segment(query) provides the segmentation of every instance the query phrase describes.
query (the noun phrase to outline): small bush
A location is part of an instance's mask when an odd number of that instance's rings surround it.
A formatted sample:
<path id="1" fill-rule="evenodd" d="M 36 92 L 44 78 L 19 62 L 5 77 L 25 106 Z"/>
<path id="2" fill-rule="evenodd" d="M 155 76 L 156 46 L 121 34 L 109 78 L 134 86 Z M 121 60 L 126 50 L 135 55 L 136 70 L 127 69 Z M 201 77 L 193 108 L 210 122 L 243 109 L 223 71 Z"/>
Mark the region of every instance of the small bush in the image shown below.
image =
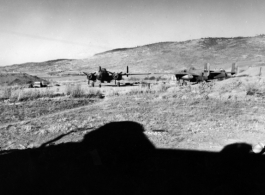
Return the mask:
<path id="1" fill-rule="evenodd" d="M 150 76 L 152 77 L 145 77 L 144 80 L 156 80 L 156 77 L 154 76 Z"/>
<path id="2" fill-rule="evenodd" d="M 65 94 L 75 98 L 85 97 L 83 98 L 97 97 L 101 98 L 104 97 L 104 96 L 100 89 L 93 88 L 83 89 L 80 84 L 76 84 L 78 85 L 67 85 L 66 88 Z"/>
<path id="3" fill-rule="evenodd" d="M 154 94 L 155 92 L 156 91 L 146 88 L 136 88 L 132 89 L 125 93 L 127 95 L 133 95 L 148 94 Z"/>
<path id="4" fill-rule="evenodd" d="M 9 99 L 11 97 L 12 93 L 12 88 L 10 87 L 4 87 L 2 94 L 2 97 L 0 98 L 5 99 Z"/>
<path id="5" fill-rule="evenodd" d="M 251 82 L 253 83 L 247 83 L 245 86 L 247 93 L 247 95 L 255 95 L 257 93 L 263 93 L 264 91 L 262 86 L 260 86 L 260 84 L 256 82 Z"/>
<path id="6" fill-rule="evenodd" d="M 73 89 L 71 93 L 71 96 L 75 98 L 82 97 L 83 97 L 85 93 L 83 89 L 82 90 L 81 85 L 76 85 Z"/>
<path id="7" fill-rule="evenodd" d="M 213 88 L 215 84 L 215 82 L 202 82 L 198 84 L 199 95 L 200 94 L 208 94 L 212 92 L 213 90 Z"/>
<path id="8" fill-rule="evenodd" d="M 48 97 L 51 98 L 57 96 L 57 95 L 53 93 L 55 92 L 49 89 L 41 90 L 35 89 L 33 90 L 14 90 L 12 93 L 12 94 L 9 99 L 13 102 L 16 101 L 23 101 L 32 100 L 40 98 Z"/>
<path id="9" fill-rule="evenodd" d="M 142 80 L 138 77 L 128 77 L 127 80 L 130 81 L 139 81 Z"/>
<path id="10" fill-rule="evenodd" d="M 66 88 L 66 95 L 70 95 L 70 96 L 75 98 L 84 97 L 85 93 L 86 92 L 82 89 L 80 84 L 76 85 L 72 86 L 74 85 L 67 85 Z"/>
<path id="11" fill-rule="evenodd" d="M 103 98 L 104 96 L 102 92 L 100 91 L 102 90 L 91 88 L 90 87 L 87 93 L 84 93 L 84 96 L 87 97 L 96 97 Z"/>
<path id="12" fill-rule="evenodd" d="M 71 95 L 72 91 L 72 90 L 74 86 L 72 85 L 67 84 L 65 88 L 65 94 L 67 95 Z"/>
<path id="13" fill-rule="evenodd" d="M 109 90 L 105 92 L 105 96 L 108 97 L 118 96 L 121 94 L 117 91 L 112 89 L 113 90 Z"/>
<path id="14" fill-rule="evenodd" d="M 22 87 L 14 86 L 10 87 L 12 86 L 7 87 L 9 86 L 4 86 L 6 87 L 2 88 L 0 93 L 1 95 L 0 94 L 0 99 L 12 99 L 18 95 L 19 93 L 20 90 L 21 92 L 23 88 Z"/>
<path id="15" fill-rule="evenodd" d="M 153 88 L 153 90 L 154 90 L 159 93 L 161 93 L 166 92 L 169 87 L 170 89 L 170 86 L 166 84 L 162 83 L 157 85 L 156 84 Z"/>

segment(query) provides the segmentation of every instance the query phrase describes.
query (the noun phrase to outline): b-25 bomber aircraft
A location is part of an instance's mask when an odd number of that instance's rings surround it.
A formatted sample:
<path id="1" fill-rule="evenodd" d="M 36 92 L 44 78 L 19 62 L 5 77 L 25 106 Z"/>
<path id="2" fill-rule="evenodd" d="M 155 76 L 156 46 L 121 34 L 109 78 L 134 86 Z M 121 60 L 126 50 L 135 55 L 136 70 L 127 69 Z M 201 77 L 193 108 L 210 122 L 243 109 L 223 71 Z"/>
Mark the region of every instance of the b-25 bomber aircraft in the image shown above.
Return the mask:
<path id="1" fill-rule="evenodd" d="M 98 72 L 90 73 L 82 72 L 87 76 L 88 82 L 89 85 L 91 82 L 91 86 L 94 87 L 97 80 L 99 81 L 99 87 L 101 87 L 101 83 L 107 82 L 110 83 L 113 79 L 115 83 L 115 85 L 120 86 L 120 79 L 121 81 L 126 74 L 127 78 L 129 75 L 148 75 L 152 73 L 132 73 L 134 74 L 129 73 L 129 69 L 128 65 L 127 68 L 126 73 L 120 72 L 117 73 L 115 72 L 106 71 L 108 70 L 105 68 L 101 68 L 101 66 L 99 66 L 99 68 Z"/>
<path id="2" fill-rule="evenodd" d="M 237 63 L 233 63 L 231 68 L 231 72 L 226 72 L 225 70 L 221 69 L 217 71 L 218 70 L 211 70 L 210 68 L 210 64 L 208 63 L 206 63 L 203 71 L 199 70 L 185 70 L 174 73 L 176 77 L 177 81 L 183 80 L 184 81 L 196 82 L 197 83 L 199 82 L 212 80 L 217 79 L 225 79 L 230 77 L 233 75 L 237 74 L 238 68 L 236 64 Z"/>

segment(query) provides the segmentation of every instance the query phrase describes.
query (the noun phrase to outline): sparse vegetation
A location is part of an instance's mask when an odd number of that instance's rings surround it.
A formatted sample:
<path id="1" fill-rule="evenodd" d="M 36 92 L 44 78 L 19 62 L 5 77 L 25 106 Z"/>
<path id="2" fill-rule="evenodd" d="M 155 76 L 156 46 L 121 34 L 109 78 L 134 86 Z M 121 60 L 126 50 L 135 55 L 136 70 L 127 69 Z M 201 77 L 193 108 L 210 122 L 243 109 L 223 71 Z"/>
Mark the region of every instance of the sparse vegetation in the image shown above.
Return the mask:
<path id="1" fill-rule="evenodd" d="M 68 95 L 75 98 L 83 97 L 85 95 L 85 91 L 80 87 L 82 86 L 78 84 L 76 85 L 67 85 L 66 88 L 66 95 Z"/>
<path id="2" fill-rule="evenodd" d="M 126 79 L 129 81 L 140 81 L 141 79 L 142 78 L 136 77 L 131 76 Z"/>
<path id="3" fill-rule="evenodd" d="M 24 88 L 10 87 L 5 87 L 2 91 L 0 98 L 0 100 L 8 100 L 12 102 L 24 101 L 31 100 L 48 97 L 49 98 L 55 97 L 59 95 L 60 94 L 55 94 L 54 91 L 51 90 L 47 88 L 43 90 L 35 89 L 28 90 Z"/>
<path id="4" fill-rule="evenodd" d="M 16 87 L 7 87 L 2 88 L 1 93 L 0 100 L 6 100 L 6 103 L 0 103 L 0 124 L 21 121 L 34 118 L 53 113 L 74 108 L 86 105 L 91 103 L 95 101 L 95 98 L 102 98 L 103 96 L 100 90 L 94 89 L 90 89 L 87 91 L 82 89 L 80 85 L 76 85 L 72 87 L 66 87 L 66 93 L 58 93 L 48 88 L 38 89 L 31 89 Z M 60 99 L 53 99 L 59 96 Z"/>
<path id="5" fill-rule="evenodd" d="M 2 94 L 1 99 L 9 99 L 11 97 L 12 93 L 12 88 L 10 87 L 4 87 L 2 90 Z"/>
<path id="6" fill-rule="evenodd" d="M 145 77 L 144 80 L 156 80 L 156 77 L 154 76 L 150 76 L 152 77 Z"/>
<path id="7" fill-rule="evenodd" d="M 66 96 L 64 95 L 70 96 L 73 98 L 91 98 L 96 97 L 100 98 L 104 97 L 100 90 L 94 89 L 85 90 L 81 88 L 81 85 L 77 84 L 79 85 L 67 85 L 66 88 L 65 93 L 61 93 L 55 92 L 55 91 L 48 88 L 38 89 L 30 89 L 18 87 L 10 87 L 6 86 L 0 90 L 0 100 L 7 100 L 11 102 L 17 102 L 30 100 L 34 100 L 42 98 L 53 98 L 59 96 Z"/>
<path id="8" fill-rule="evenodd" d="M 135 88 L 137 89 L 132 89 L 127 92 L 126 93 L 127 96 L 136 95 L 141 95 L 150 94 L 154 94 L 155 92 L 156 91 L 146 88 Z"/>
<path id="9" fill-rule="evenodd" d="M 12 122 L 16 122 L 30 119 L 54 113 L 61 111 L 70 109 L 90 104 L 96 100 L 88 99 L 73 99 L 61 98 L 56 100 L 48 99 L 37 100 L 31 101 L 27 101 L 19 103 L 4 104 L 0 104 L 0 124 L 4 125 L 3 124 Z"/>
<path id="10" fill-rule="evenodd" d="M 265 83 L 263 82 L 249 82 L 245 84 L 245 88 L 247 92 L 247 95 L 261 95 L 265 96 L 265 89 L 264 85 Z"/>
<path id="11" fill-rule="evenodd" d="M 110 89 L 112 90 L 109 90 L 105 92 L 105 96 L 108 97 L 120 96 L 122 94 L 120 92 L 114 89 Z"/>
<path id="12" fill-rule="evenodd" d="M 103 98 L 104 96 L 104 94 L 100 91 L 102 90 L 91 88 L 90 87 L 86 93 L 85 91 L 85 97 L 94 97 Z"/>
<path id="13" fill-rule="evenodd" d="M 21 135 L 25 128 L 33 132 L 39 132 L 43 135 L 50 137 L 54 134 L 67 131 L 71 128 L 85 128 L 89 126 L 97 127 L 111 121 L 121 121 L 128 120 L 138 122 L 144 125 L 147 132 L 151 132 L 148 136 L 157 147 L 173 147 L 202 148 L 207 147 L 207 143 L 218 137 L 218 141 L 215 145 L 215 149 L 223 146 L 222 143 L 228 138 L 225 133 L 229 130 L 230 136 L 239 137 L 255 131 L 260 131 L 265 125 L 263 118 L 265 111 L 262 107 L 254 107 L 259 102 L 241 101 L 235 101 L 231 99 L 219 99 L 207 98 L 215 86 L 215 83 L 203 83 L 196 85 L 179 86 L 161 83 L 152 85 L 150 89 L 146 86 L 129 88 L 84 88 L 76 87 L 76 90 L 81 90 L 84 98 L 72 98 L 70 89 L 69 96 L 63 96 L 56 100 L 48 98 L 25 101 L 14 104 L 1 104 L 1 124 L 9 124 L 11 121 L 19 133 L 17 136 Z M 88 98 L 88 94 L 93 94 L 91 97 L 101 96 L 103 94 L 108 98 L 95 104 Z M 162 130 L 166 132 L 158 135 L 152 134 L 153 130 Z M 28 120 L 27 124 L 23 125 L 17 122 Z M 1 132 L 7 132 L 6 127 L 0 127 Z M 0 134 L 2 140 L 7 135 Z M 237 82 L 232 86 L 237 88 Z M 44 117 L 45 119 L 38 120 L 39 117 Z M 247 119 L 251 114 L 251 121 Z M 191 143 L 191 139 L 198 140 Z M 12 133 L 13 139 L 19 139 L 19 137 L 15 138 Z M 82 106 L 90 104 L 90 106 L 84 107 Z M 241 133 L 237 134 L 240 128 Z M 230 131 L 232 127 L 235 131 Z M 61 112 L 65 110 L 69 110 L 66 112 Z"/>
<path id="14" fill-rule="evenodd" d="M 144 80 L 157 81 L 165 81 L 168 79 L 161 76 L 155 77 L 156 76 L 152 76 L 150 77 L 145 77 Z"/>

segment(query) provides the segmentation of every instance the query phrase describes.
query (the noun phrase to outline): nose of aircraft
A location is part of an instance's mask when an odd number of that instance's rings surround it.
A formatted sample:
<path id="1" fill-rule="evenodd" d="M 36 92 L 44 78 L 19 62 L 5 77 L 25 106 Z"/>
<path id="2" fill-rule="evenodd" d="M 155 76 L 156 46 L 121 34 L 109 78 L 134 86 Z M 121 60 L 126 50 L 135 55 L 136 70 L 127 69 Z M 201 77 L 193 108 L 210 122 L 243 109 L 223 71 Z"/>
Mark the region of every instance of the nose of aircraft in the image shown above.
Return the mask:
<path id="1" fill-rule="evenodd" d="M 194 77 L 191 75 L 185 75 L 181 78 L 184 80 L 190 80 Z"/>

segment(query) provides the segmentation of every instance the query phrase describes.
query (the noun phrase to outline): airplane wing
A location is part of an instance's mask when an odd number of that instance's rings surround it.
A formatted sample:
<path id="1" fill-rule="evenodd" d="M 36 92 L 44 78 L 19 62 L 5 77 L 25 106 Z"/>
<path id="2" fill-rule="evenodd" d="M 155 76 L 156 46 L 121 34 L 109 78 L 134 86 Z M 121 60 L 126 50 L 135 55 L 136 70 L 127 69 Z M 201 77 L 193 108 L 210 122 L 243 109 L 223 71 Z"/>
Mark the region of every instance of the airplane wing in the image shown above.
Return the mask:
<path id="1" fill-rule="evenodd" d="M 173 73 L 151 73 L 154 74 L 177 74 L 175 73 L 171 72 Z"/>
<path id="2" fill-rule="evenodd" d="M 214 76 L 216 76 L 222 74 L 222 72 L 210 72 L 209 75 Z"/>
<path id="3" fill-rule="evenodd" d="M 173 75 L 180 76 L 190 75 L 195 77 L 202 76 L 201 74 L 194 73 L 190 73 L 189 72 L 185 73 L 176 73 Z"/>
<path id="4" fill-rule="evenodd" d="M 92 74 L 96 74 L 96 72 L 91 73 L 83 72 L 83 74 L 88 75 Z"/>
<path id="5" fill-rule="evenodd" d="M 125 73 L 122 75 L 150 75 L 152 73 Z"/>

